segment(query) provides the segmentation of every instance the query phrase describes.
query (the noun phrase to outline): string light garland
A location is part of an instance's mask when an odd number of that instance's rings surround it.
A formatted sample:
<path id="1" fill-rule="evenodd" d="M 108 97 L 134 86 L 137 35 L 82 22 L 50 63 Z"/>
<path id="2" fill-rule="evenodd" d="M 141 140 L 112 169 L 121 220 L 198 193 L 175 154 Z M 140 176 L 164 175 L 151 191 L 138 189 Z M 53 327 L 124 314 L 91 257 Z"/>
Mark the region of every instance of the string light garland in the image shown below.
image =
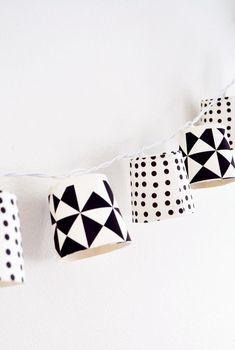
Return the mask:
<path id="1" fill-rule="evenodd" d="M 235 170 L 234 151 L 231 147 L 235 142 L 235 137 L 232 133 L 231 126 L 232 118 L 231 114 L 234 98 L 226 96 L 227 89 L 235 84 L 235 77 L 219 93 L 215 98 L 202 101 L 200 113 L 192 120 L 187 122 L 168 137 L 143 146 L 135 152 L 121 154 L 88 169 L 76 169 L 60 175 L 46 173 L 24 172 L 1 172 L 0 177 L 18 177 L 23 176 L 43 178 L 55 178 L 60 179 L 59 183 L 50 189 L 48 199 L 52 227 L 54 234 L 54 242 L 56 251 L 63 260 L 75 260 L 89 257 L 109 252 L 130 245 L 131 239 L 128 230 L 106 176 L 97 172 L 110 166 L 115 162 L 125 159 L 129 159 L 131 192 L 132 220 L 135 224 L 145 223 L 178 217 L 182 217 L 186 214 L 193 214 L 195 210 L 192 188 L 208 187 L 215 186 L 235 181 Z M 24 283 L 24 266 L 16 196 L 5 191 L 0 192 L 0 287 L 20 284 Z M 146 152 L 170 141 L 179 136 L 179 148 L 167 153 L 147 155 Z M 214 118 L 205 117 L 213 114 Z M 75 179 L 78 175 L 84 175 Z"/>

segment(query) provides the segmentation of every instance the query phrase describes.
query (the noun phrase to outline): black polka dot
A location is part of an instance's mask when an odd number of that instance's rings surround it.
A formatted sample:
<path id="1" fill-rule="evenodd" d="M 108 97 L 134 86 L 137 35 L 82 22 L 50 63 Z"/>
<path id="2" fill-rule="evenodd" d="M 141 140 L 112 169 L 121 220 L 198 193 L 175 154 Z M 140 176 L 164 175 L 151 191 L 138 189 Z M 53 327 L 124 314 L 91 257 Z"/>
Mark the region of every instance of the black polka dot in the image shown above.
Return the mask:
<path id="1" fill-rule="evenodd" d="M 168 213 L 169 215 L 173 215 L 174 213 L 174 211 L 173 210 L 169 210 Z"/>
<path id="2" fill-rule="evenodd" d="M 11 204 L 14 205 L 14 201 L 15 200 L 11 199 Z"/>
<path id="3" fill-rule="evenodd" d="M 229 109 L 228 107 L 227 112 L 230 113 L 231 111 L 230 107 Z"/>
<path id="4" fill-rule="evenodd" d="M 141 174 L 144 178 L 146 176 L 146 172 L 142 172 Z"/>
<path id="5" fill-rule="evenodd" d="M 169 174 L 169 170 L 167 169 L 165 169 L 164 172 L 165 174 Z"/>
<path id="6" fill-rule="evenodd" d="M 178 199 L 176 201 L 177 206 L 178 205 L 182 202 Z"/>
<path id="7" fill-rule="evenodd" d="M 170 180 L 166 180 L 165 183 L 166 185 L 170 185 Z"/>
<path id="8" fill-rule="evenodd" d="M 152 173 L 152 176 L 156 176 L 157 174 L 157 172 L 156 171 L 152 171 L 151 175 Z"/>
<path id="9" fill-rule="evenodd" d="M 11 268 L 11 263 L 9 262 L 7 262 L 6 265 L 8 268 Z"/>
<path id="10" fill-rule="evenodd" d="M 211 110 L 209 110 L 209 114 L 212 114 L 214 112 Z"/>
<path id="11" fill-rule="evenodd" d="M 151 159 L 154 160 L 156 159 L 156 156 L 151 156 Z"/>
<path id="12" fill-rule="evenodd" d="M 221 112 L 221 110 L 217 110 L 217 114 L 220 114 Z"/>
<path id="13" fill-rule="evenodd" d="M 141 166 L 144 167 L 146 166 L 146 163 L 145 162 L 141 162 Z"/>
<path id="14" fill-rule="evenodd" d="M 163 163 L 164 166 L 167 166 L 168 164 L 167 160 L 166 162 L 165 160 Z"/>
<path id="15" fill-rule="evenodd" d="M 178 159 L 175 159 L 175 163 L 178 164 L 179 160 L 178 162 Z"/>
<path id="16" fill-rule="evenodd" d="M 183 209 L 181 207 L 179 210 L 180 215 L 181 214 L 183 213 Z"/>
<path id="17" fill-rule="evenodd" d="M 151 164 L 154 168 L 156 166 L 156 162 L 154 160 L 152 163 L 151 161 Z"/>
<path id="18" fill-rule="evenodd" d="M 221 102 L 218 102 L 217 105 L 219 108 L 221 106 Z"/>
<path id="19" fill-rule="evenodd" d="M 145 198 L 146 196 L 145 192 L 144 194 L 143 192 L 141 195 L 142 198 Z"/>
<path id="20" fill-rule="evenodd" d="M 13 214 L 12 216 L 13 220 L 16 220 L 16 216 Z"/>
<path id="21" fill-rule="evenodd" d="M 140 175 L 136 172 L 135 175 L 136 178 Z"/>
<path id="22" fill-rule="evenodd" d="M 222 120 L 220 119 L 218 119 L 218 123 L 222 123 Z"/>
<path id="23" fill-rule="evenodd" d="M 157 194 L 156 193 L 152 193 L 152 198 L 156 198 L 157 196 Z"/>
<path id="24" fill-rule="evenodd" d="M 157 217 L 160 217 L 161 216 L 161 212 L 159 211 L 157 211 L 156 214 Z"/>
<path id="25" fill-rule="evenodd" d="M 144 212 L 144 216 L 147 217 L 148 217 L 148 212 Z"/>
<path id="26" fill-rule="evenodd" d="M 158 183 L 156 182 L 154 182 L 153 185 L 154 188 L 157 188 L 158 187 Z"/>
<path id="27" fill-rule="evenodd" d="M 227 121 L 231 122 L 231 120 L 232 120 L 230 116 L 229 118 L 228 116 Z"/>
<path id="28" fill-rule="evenodd" d="M 139 167 L 137 163 L 135 165 L 136 170 L 137 168 L 138 170 L 138 166 Z"/>
<path id="29" fill-rule="evenodd" d="M 12 273 L 10 277 L 13 282 L 15 279 L 15 277 Z"/>
<path id="30" fill-rule="evenodd" d="M 229 106 L 232 104 L 229 102 L 227 102 L 226 105 Z"/>
<path id="31" fill-rule="evenodd" d="M 138 196 L 138 192 L 136 190 L 135 194 L 136 198 Z"/>
<path id="32" fill-rule="evenodd" d="M 168 206 L 170 205 L 170 201 L 168 199 L 166 202 L 165 200 L 165 205 Z"/>
<path id="33" fill-rule="evenodd" d="M 11 237 L 7 234 L 4 235 L 6 236 L 4 236 L 6 240 L 9 240 L 10 238 Z"/>
<path id="34" fill-rule="evenodd" d="M 227 130 L 231 130 L 231 126 L 227 126 Z"/>
<path id="35" fill-rule="evenodd" d="M 152 205 L 155 209 L 158 205 L 155 201 Z"/>
<path id="36" fill-rule="evenodd" d="M 6 249 L 6 254 L 8 255 L 12 254 L 11 253 L 10 249 Z"/>
<path id="37" fill-rule="evenodd" d="M 142 182 L 142 186 L 145 187 L 147 186 L 147 183 L 146 182 Z"/>
<path id="38" fill-rule="evenodd" d="M 2 213 L 6 213 L 6 209 L 3 207 L 2 206 L 1 211 Z"/>
<path id="39" fill-rule="evenodd" d="M 143 200 L 141 203 L 141 206 L 145 206 L 145 202 Z"/>
<path id="40" fill-rule="evenodd" d="M 166 191 L 165 194 L 166 196 L 170 196 L 170 192 L 168 191 Z"/>
<path id="41" fill-rule="evenodd" d="M 139 185 L 138 181 L 137 183 L 136 181 L 135 186 L 138 187 Z"/>
<path id="42" fill-rule="evenodd" d="M 134 201 L 134 206 L 137 206 L 137 201 Z M 17 242 L 17 244 L 18 244 L 18 243 Z"/>
<path id="43" fill-rule="evenodd" d="M 4 226 L 8 226 L 8 221 L 6 220 L 4 220 L 3 223 Z"/>

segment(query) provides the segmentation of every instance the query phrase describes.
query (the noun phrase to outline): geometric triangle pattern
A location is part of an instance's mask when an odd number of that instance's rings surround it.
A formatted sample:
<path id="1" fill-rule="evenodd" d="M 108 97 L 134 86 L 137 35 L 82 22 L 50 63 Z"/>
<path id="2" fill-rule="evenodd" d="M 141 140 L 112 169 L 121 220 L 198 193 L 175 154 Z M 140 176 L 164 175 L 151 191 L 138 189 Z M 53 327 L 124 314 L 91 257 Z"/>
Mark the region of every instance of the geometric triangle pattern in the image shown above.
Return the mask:
<path id="1" fill-rule="evenodd" d="M 211 99 L 205 99 L 201 101 L 201 110 L 209 106 L 209 104 L 213 101 L 213 103 L 208 111 L 204 113 L 199 122 L 200 125 L 206 124 L 217 123 L 221 126 L 225 128 L 227 137 L 230 147 L 234 148 L 235 142 L 234 126 L 235 118 L 235 97 L 222 97 L 215 100 Z"/>
<path id="2" fill-rule="evenodd" d="M 183 154 L 179 151 L 174 152 L 164 153 L 160 155 L 148 156 L 134 158 L 130 160 L 130 175 L 131 193 L 132 215 L 132 221 L 135 223 L 145 223 L 178 217 L 187 214 L 192 214 L 195 210 L 194 201 L 182 155 Z M 189 149 L 193 147 L 195 139 L 194 136 L 189 136 L 190 142 Z"/>
<path id="3" fill-rule="evenodd" d="M 235 179 L 235 169 L 233 155 L 233 151 L 230 147 L 225 130 L 221 125 L 216 124 L 199 125 L 188 128 L 185 132 L 181 134 L 180 145 L 179 149 L 183 154 L 185 165 L 191 185 L 199 187 L 205 182 L 213 180 L 230 179 Z"/>
<path id="4" fill-rule="evenodd" d="M 50 211 L 51 221 L 54 232 L 54 241 L 56 250 L 62 258 L 75 253 L 78 254 L 85 251 L 110 245 L 118 245 L 130 242 L 131 240 L 114 196 L 106 177 L 103 175 L 91 174 L 93 175 L 82 176 L 74 183 L 59 184 L 53 188 L 48 198 Z"/>

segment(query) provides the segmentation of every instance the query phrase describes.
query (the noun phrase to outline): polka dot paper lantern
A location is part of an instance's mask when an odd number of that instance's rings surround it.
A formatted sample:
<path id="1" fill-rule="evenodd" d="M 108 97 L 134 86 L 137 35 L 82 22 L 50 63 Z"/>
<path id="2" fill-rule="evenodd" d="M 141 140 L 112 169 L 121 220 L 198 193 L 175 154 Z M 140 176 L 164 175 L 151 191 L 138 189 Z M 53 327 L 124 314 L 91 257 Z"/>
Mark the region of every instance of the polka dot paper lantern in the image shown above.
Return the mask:
<path id="1" fill-rule="evenodd" d="M 17 199 L 15 195 L 2 190 L 0 193 L 0 287 L 9 286 L 20 284 L 24 282 L 24 267 L 22 247 L 22 242 L 20 230 L 20 225 L 18 213 L 17 203 Z"/>
<path id="2" fill-rule="evenodd" d="M 235 181 L 235 164 L 233 156 L 233 150 L 231 150 L 225 129 L 219 124 L 212 124 L 210 125 L 206 124 L 204 125 L 194 126 L 187 129 L 180 134 L 180 149 L 184 157 L 186 167 L 191 185 L 195 188 L 216 186 Z"/>
<path id="3" fill-rule="evenodd" d="M 55 247 L 60 257 L 68 260 L 79 259 L 101 254 L 126 246 L 131 240 L 126 226 L 115 198 L 105 175 L 99 174 L 91 174 L 82 176 L 73 180 L 72 179 L 64 181 L 53 187 L 50 191 L 49 200 L 49 204 L 54 235 Z"/>
<path id="4" fill-rule="evenodd" d="M 234 148 L 235 142 L 234 126 L 235 118 L 235 97 L 224 97 L 216 99 L 210 108 L 209 111 L 205 112 L 199 123 L 202 124 L 206 124 L 217 123 L 225 127 L 227 136 L 229 143 L 230 147 Z M 207 108 L 212 101 L 213 103 L 213 99 L 206 99 L 201 101 L 201 109 Z"/>
<path id="5" fill-rule="evenodd" d="M 135 223 L 140 223 L 166 219 L 182 216 L 185 214 L 193 213 L 195 208 L 191 191 L 181 152 L 177 151 L 177 152 L 164 153 L 160 155 L 147 156 L 134 158 L 130 160 L 130 174 L 131 186 L 132 208 L 132 221 Z"/>

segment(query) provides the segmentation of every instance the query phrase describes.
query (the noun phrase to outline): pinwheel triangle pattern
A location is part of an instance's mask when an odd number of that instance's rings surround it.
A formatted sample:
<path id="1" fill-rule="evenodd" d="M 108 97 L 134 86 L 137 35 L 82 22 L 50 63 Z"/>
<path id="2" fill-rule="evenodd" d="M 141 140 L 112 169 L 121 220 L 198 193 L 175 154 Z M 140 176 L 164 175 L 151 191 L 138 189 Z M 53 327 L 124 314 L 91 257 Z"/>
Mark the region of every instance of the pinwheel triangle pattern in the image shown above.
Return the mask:
<path id="1" fill-rule="evenodd" d="M 57 194 L 53 194 L 49 196 L 49 200 L 51 216 L 51 222 L 54 228 L 54 237 L 55 247 L 58 253 L 62 257 L 86 249 L 92 248 L 93 246 L 97 246 L 98 241 L 100 245 L 113 244 L 116 239 L 116 243 L 127 242 L 131 240 L 125 224 L 122 224 L 123 220 L 112 191 L 107 181 L 103 180 L 103 188 L 98 192 L 91 192 L 86 202 L 82 206 L 79 202 L 79 195 L 77 193 L 74 185 L 68 186 L 60 196 Z M 66 203 L 65 217 L 61 217 L 63 211 L 63 207 Z M 56 220 L 56 214 L 60 210 L 60 220 Z M 67 214 L 69 213 L 68 205 L 71 209 L 71 215 Z M 110 243 L 109 241 L 109 237 L 108 232 L 110 232 Z"/>
<path id="2" fill-rule="evenodd" d="M 190 183 L 194 183 L 207 180 L 235 177 L 235 166 L 231 148 L 225 134 L 225 130 L 222 128 L 207 128 L 203 130 L 199 129 L 198 131 L 196 126 L 195 129 L 195 133 L 191 132 L 186 133 L 185 142 L 182 142 L 179 148 L 183 155 L 187 172 L 188 172 Z"/>

